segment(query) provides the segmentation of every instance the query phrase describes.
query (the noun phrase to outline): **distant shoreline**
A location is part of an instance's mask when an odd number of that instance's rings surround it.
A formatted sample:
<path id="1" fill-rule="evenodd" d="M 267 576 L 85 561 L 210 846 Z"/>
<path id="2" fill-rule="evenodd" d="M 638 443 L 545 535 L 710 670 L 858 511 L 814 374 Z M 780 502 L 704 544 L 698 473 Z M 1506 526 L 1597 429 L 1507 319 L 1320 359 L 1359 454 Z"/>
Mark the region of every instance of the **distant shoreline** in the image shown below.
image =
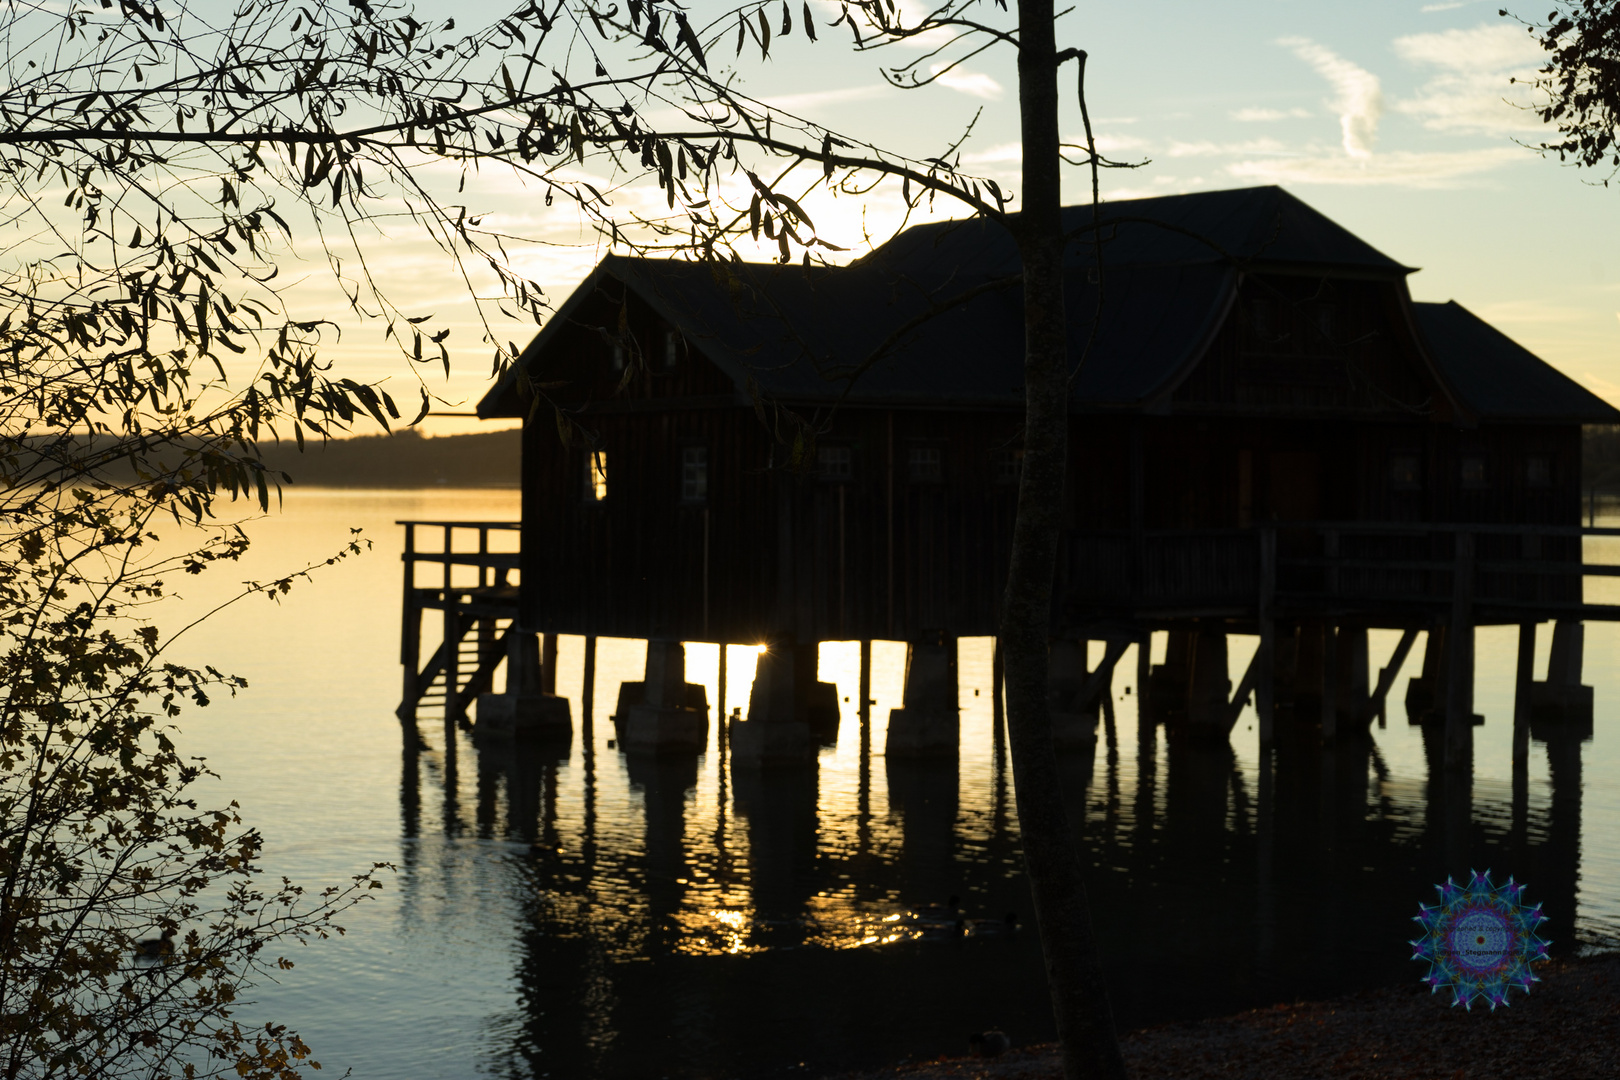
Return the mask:
<path id="1" fill-rule="evenodd" d="M 266 468 L 291 477 L 287 489 L 336 488 L 415 489 L 520 488 L 521 478 L 521 431 L 511 430 L 426 438 L 409 429 L 394 434 L 363 436 L 310 444 L 302 451 L 286 442 L 261 448 Z"/>

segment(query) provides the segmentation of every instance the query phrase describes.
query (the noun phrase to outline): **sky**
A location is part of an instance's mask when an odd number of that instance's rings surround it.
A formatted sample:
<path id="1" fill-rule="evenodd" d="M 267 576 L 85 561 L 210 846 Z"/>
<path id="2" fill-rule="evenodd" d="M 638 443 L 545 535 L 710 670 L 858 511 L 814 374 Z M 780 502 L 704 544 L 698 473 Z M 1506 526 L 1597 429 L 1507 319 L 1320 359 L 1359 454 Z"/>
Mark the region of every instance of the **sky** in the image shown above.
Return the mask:
<path id="1" fill-rule="evenodd" d="M 1089 111 L 1103 151 L 1140 167 L 1104 173 L 1105 200 L 1277 183 L 1395 259 L 1422 269 L 1408 280 L 1415 300 L 1460 302 L 1596 393 L 1620 405 L 1620 191 L 1601 187 L 1604 175 L 1563 166 L 1526 148 L 1546 135 L 1525 88 L 1509 81 L 1534 71 L 1543 53 L 1521 26 L 1477 0 L 1362 0 L 1354 4 L 1272 0 L 1135 0 L 1131 4 L 1082 2 L 1059 21 L 1059 44 L 1087 50 Z M 979 115 L 962 153 L 963 165 L 1016 191 L 1020 166 L 1014 56 L 994 47 L 921 90 L 886 87 L 879 69 L 915 59 L 918 50 L 855 53 L 845 28 L 827 29 L 837 6 L 812 0 L 824 28 L 814 46 L 799 33 L 776 42 L 763 63 L 754 52 L 734 61 L 741 86 L 752 95 L 868 142 L 923 156 L 940 153 Z M 469 188 L 468 202 L 483 198 L 501 226 L 542 243 L 519 257 L 559 304 L 607 249 L 571 212 L 510 183 Z M 807 203 L 822 235 L 859 253 L 866 235 L 879 242 L 899 221 L 899 192 L 881 188 L 863 201 L 846 196 Z M 453 322 L 468 300 L 424 245 L 393 244 L 381 267 L 409 298 Z M 489 382 L 488 351 L 468 348 L 450 378 L 431 377 L 447 412 L 471 410 Z M 347 335 L 338 358 L 363 376 L 402 378 L 373 331 Z M 1064 133 L 1079 138 L 1071 67 L 1065 75 Z M 434 417 L 425 426 L 430 435 L 489 427 L 476 421 Z M 1078 167 L 1066 176 L 1066 199 L 1080 202 L 1090 181 Z M 453 7 L 461 20 L 498 7 L 470 2 Z M 620 199 L 650 201 L 657 192 L 625 192 Z M 502 330 L 520 339 L 534 328 L 514 325 Z M 478 339 L 470 321 L 454 340 Z M 722 7 L 697 2 L 693 18 Z"/>

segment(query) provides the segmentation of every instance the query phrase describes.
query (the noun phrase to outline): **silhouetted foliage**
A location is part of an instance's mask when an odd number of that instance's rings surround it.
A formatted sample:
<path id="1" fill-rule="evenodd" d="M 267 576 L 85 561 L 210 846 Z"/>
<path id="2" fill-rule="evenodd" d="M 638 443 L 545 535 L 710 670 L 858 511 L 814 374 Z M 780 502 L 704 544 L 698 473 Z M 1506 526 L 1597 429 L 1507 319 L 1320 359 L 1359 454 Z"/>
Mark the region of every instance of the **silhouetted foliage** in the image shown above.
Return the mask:
<path id="1" fill-rule="evenodd" d="M 460 198 L 492 169 L 531 186 L 535 203 L 566 205 L 618 247 L 704 260 L 724 279 L 741 240 L 774 242 L 779 262 L 814 262 L 831 249 L 802 204 L 817 186 L 858 197 L 879 181 L 898 181 L 908 208 L 943 197 L 1009 228 L 1022 254 L 1028 405 L 1018 519 L 1005 610 L 1009 724 L 1022 831 L 1070 1074 L 1123 1075 L 1050 746 L 1045 687 L 1047 621 L 1063 484 L 1070 358 L 1061 279 L 1065 246 L 1100 238 L 1061 234 L 1059 168 L 1067 148 L 1095 176 L 1100 165 L 1084 106 L 1084 52 L 1057 48 L 1050 0 L 1021 0 L 1012 28 L 975 19 L 973 0 L 949 0 L 913 19 L 888 0 L 850 2 L 828 28 L 788 3 L 744 3 L 701 25 L 670 2 L 630 0 L 623 7 L 528 3 L 472 34 L 390 2 L 270 0 L 216 12 L 199 4 L 77 0 L 65 6 L 11 2 L 3 15 L 8 85 L 0 94 L 0 164 L 13 236 L 0 287 L 0 615 L 8 695 L 0 703 L 0 770 L 6 799 L 0 925 L 0 1066 L 10 1076 L 220 1073 L 287 1076 L 305 1055 L 294 1035 L 275 1029 L 250 1037 L 231 1025 L 231 1003 L 268 942 L 320 928 L 350 893 L 324 894 L 301 910 L 295 893 L 250 887 L 258 841 L 228 811 L 198 816 L 182 792 L 194 776 L 161 727 L 181 706 L 241 685 L 224 674 L 169 665 L 143 606 L 164 596 L 163 575 L 239 558 L 246 539 L 212 517 L 228 498 L 268 507 L 279 478 L 260 455 L 267 438 L 324 438 L 368 416 L 386 428 L 403 415 L 386 390 L 333 373 L 321 353 L 337 330 L 330 314 L 297 314 L 277 277 L 302 244 L 315 243 L 355 322 L 375 322 L 413 369 L 450 368 L 450 327 L 394 302 L 372 263 L 391 228 L 430 238 L 477 304 L 493 369 L 503 371 L 520 353 L 492 320 L 545 318 L 547 298 L 511 255 L 521 242 Z M 923 86 L 995 44 L 1018 49 L 1024 176 L 1020 214 L 994 181 L 959 171 L 959 141 L 915 159 L 767 107 L 740 92 L 722 64 L 839 27 L 860 51 L 916 41 L 925 47 L 885 75 L 895 86 Z M 1087 144 L 1068 148 L 1058 138 L 1058 69 L 1075 61 Z M 132 973 L 123 963 L 135 935 L 175 927 L 171 964 Z M 204 530 L 178 565 L 152 556 L 153 525 L 163 516 Z M 551 408 L 563 439 L 591 434 L 521 371 L 532 414 Z M 639 211 L 617 194 L 641 176 L 658 185 L 664 208 Z M 786 425 L 801 455 L 813 430 Z M 851 358 L 850 379 L 880 358 Z"/>
<path id="2" fill-rule="evenodd" d="M 1620 121 L 1620 5 L 1610 0 L 1582 0 L 1574 4 L 1560 3 L 1549 12 L 1546 23 L 1527 23 L 1529 31 L 1550 55 L 1532 85 L 1545 96 L 1545 102 L 1535 107 L 1542 120 L 1556 127 L 1561 137 L 1541 143 L 1538 148 L 1584 167 L 1596 167 L 1606 163 L 1620 169 L 1620 147 L 1616 147 L 1616 126 Z"/>

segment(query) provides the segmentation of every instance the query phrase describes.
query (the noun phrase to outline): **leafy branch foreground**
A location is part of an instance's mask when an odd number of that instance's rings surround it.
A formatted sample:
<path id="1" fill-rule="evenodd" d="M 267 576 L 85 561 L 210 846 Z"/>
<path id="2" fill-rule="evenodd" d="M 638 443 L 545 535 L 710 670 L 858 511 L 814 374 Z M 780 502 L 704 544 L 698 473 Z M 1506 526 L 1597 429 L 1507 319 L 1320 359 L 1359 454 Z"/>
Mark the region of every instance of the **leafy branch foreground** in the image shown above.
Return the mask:
<path id="1" fill-rule="evenodd" d="M 1071 357 L 1062 287 L 1067 245 L 1090 247 L 1102 279 L 1098 218 L 1083 238 L 1062 235 L 1060 165 L 1088 166 L 1096 205 L 1098 156 L 1084 105 L 1084 52 L 1058 48 L 1051 0 L 998 1 L 982 20 L 973 0 L 943 0 L 913 19 L 890 0 L 744 2 L 706 23 L 669 0 L 530 2 L 472 34 L 398 4 L 357 0 L 194 2 L 7 0 L 0 21 L 0 169 L 8 242 L 0 278 L 0 760 L 5 805 L 0 902 L 0 1070 L 6 1076 L 292 1075 L 308 1053 L 290 1032 L 241 1032 L 229 1012 L 270 942 L 327 933 L 332 915 L 375 881 L 313 895 L 253 886 L 259 843 L 230 810 L 200 812 L 186 793 L 202 769 L 178 757 L 161 723 L 240 681 L 167 663 L 148 607 L 166 595 L 162 577 L 239 559 L 247 538 L 213 523 L 220 503 L 242 497 L 267 510 L 284 476 L 265 468 L 263 445 L 331 436 L 368 417 L 386 428 L 403 415 L 388 389 L 335 373 L 328 358 L 340 325 L 374 325 L 415 376 L 420 418 L 432 404 L 426 373 L 450 369 L 453 325 L 403 299 L 376 263 L 378 245 L 405 239 L 454 273 L 451 299 L 473 298 L 481 351 L 501 373 L 520 353 L 503 328 L 548 317 L 546 294 L 522 269 L 535 243 L 462 199 L 493 174 L 527 189 L 524 206 L 562 209 L 621 249 L 701 260 L 736 289 L 739 249 L 768 243 L 786 273 L 821 262 L 835 248 L 806 210 L 811 196 L 864 198 L 880 183 L 898 184 L 906 213 L 937 199 L 1006 228 L 1019 248 L 1026 333 L 1024 463 L 1002 629 L 1019 818 L 1069 1075 L 1123 1076 L 1051 749 L 1045 687 L 1048 620 L 1064 481 Z M 930 154 L 904 155 L 764 105 L 742 92 L 734 62 L 823 39 L 834 28 L 859 50 L 920 45 L 883 74 L 896 87 L 925 86 L 991 46 L 1017 50 L 1024 177 L 1018 214 L 995 181 L 959 170 L 961 139 Z M 543 373 L 517 372 L 533 416 L 550 409 L 563 440 L 595 441 L 585 418 L 549 398 Z M 282 279 L 302 247 L 318 246 L 329 301 L 315 318 L 293 310 L 312 286 Z M 1059 136 L 1059 68 L 1079 71 L 1083 147 Z M 198 530 L 192 553 L 168 563 L 154 554 L 152 524 L 162 517 Z M 130 941 L 171 928 L 168 963 L 131 968 Z M 642 361 L 620 320 L 629 380 Z M 883 358 L 844 363 L 846 381 Z"/>
<path id="2" fill-rule="evenodd" d="M 5 649 L 0 654 L 0 875 L 0 1066 L 6 1077 L 234 1075 L 271 1078 L 291 1077 L 310 1052 L 294 1034 L 278 1026 L 246 1031 L 231 1016 L 254 978 L 293 964 L 273 949 L 343 931 L 332 919 L 380 884 L 373 869 L 312 895 L 285 879 L 273 885 L 260 881 L 261 836 L 243 826 L 234 801 L 222 809 L 200 809 L 190 790 L 211 772 L 177 752 L 170 723 L 186 703 L 205 706 L 213 695 L 238 692 L 246 682 L 208 667 L 195 670 L 163 659 L 180 633 L 161 641 L 158 629 L 137 614 L 165 595 L 164 577 L 239 558 L 248 543 L 239 529 L 218 530 L 183 556 L 138 560 L 140 548 L 157 543 L 151 502 L 117 509 L 89 489 L 71 490 L 0 558 L 0 609 L 6 613 Z M 229 604 L 257 595 L 281 596 L 293 585 L 290 577 L 245 588 Z M 362 551 L 358 537 L 327 564 Z"/>

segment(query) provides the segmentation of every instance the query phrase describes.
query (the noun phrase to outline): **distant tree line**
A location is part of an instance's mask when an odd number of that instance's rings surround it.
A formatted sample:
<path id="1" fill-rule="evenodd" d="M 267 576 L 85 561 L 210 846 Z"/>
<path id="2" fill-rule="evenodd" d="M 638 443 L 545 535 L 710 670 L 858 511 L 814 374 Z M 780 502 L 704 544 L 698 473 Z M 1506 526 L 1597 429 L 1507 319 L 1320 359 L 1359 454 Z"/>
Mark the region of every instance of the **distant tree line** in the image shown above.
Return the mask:
<path id="1" fill-rule="evenodd" d="M 266 468 L 290 476 L 292 486 L 409 488 L 439 486 L 460 487 L 517 487 L 520 482 L 521 431 L 509 430 L 426 438 L 409 428 L 393 433 L 331 440 L 323 444 L 307 443 L 302 453 L 291 443 L 261 448 Z"/>

